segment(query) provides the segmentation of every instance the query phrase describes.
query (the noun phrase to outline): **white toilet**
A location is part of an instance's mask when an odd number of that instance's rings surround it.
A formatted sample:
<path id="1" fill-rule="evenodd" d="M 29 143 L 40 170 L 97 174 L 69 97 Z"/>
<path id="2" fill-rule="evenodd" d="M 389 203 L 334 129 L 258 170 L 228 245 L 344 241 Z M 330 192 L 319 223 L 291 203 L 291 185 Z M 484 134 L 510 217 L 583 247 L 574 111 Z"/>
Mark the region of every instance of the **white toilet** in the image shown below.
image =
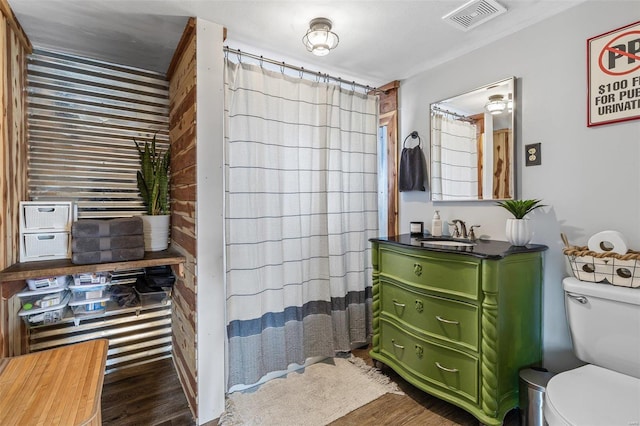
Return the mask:
<path id="1" fill-rule="evenodd" d="M 545 394 L 544 411 L 545 420 L 549 425 L 604 426 L 640 426 L 640 288 L 630 288 L 580 281 L 574 278 L 564 278 L 563 283 L 566 310 L 574 351 L 577 357 L 588 364 L 578 368 L 555 375 L 548 383 Z"/>

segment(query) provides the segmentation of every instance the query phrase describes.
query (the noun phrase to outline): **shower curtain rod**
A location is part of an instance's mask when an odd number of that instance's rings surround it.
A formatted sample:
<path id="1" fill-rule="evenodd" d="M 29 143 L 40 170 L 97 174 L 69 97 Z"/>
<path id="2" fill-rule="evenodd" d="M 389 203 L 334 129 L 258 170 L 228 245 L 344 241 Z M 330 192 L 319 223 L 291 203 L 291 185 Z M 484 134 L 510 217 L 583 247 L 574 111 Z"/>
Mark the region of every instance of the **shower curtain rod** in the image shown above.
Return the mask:
<path id="1" fill-rule="evenodd" d="M 223 50 L 227 59 L 229 53 L 236 54 L 240 63 L 243 57 L 247 57 L 259 61 L 261 67 L 263 63 L 267 63 L 279 66 L 284 74 L 284 68 L 299 72 L 302 79 L 304 73 L 316 77 L 316 81 L 322 81 L 326 82 L 333 81 L 342 84 L 351 86 L 354 91 L 356 87 L 366 90 L 366 93 L 372 92 L 374 94 L 384 93 L 382 91 L 374 87 L 373 87 L 352 81 L 348 81 L 341 78 L 317 71 L 311 71 L 302 67 L 300 67 L 288 64 L 283 61 L 280 62 L 272 59 L 265 58 L 261 55 L 257 55 L 245 52 L 238 49 L 229 48 L 228 46 L 224 46 Z"/>
<path id="2" fill-rule="evenodd" d="M 451 116 L 458 118 L 458 119 L 475 123 L 475 122 L 476 121 L 471 118 L 451 111 L 434 106 L 432 106 L 431 109 L 432 111 L 450 115 Z"/>

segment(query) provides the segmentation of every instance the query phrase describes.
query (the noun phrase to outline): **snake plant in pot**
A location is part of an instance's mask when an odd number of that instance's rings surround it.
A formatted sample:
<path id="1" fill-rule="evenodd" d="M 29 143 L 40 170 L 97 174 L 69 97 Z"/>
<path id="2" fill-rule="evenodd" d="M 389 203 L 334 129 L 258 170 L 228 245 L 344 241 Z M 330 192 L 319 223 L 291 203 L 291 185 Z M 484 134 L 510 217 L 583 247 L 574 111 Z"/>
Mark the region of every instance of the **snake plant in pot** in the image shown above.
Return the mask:
<path id="1" fill-rule="evenodd" d="M 139 154 L 140 168 L 137 172 L 137 186 L 146 209 L 146 214 L 142 215 L 144 233 L 145 251 L 157 251 L 166 249 L 168 245 L 169 223 L 170 214 L 169 205 L 169 184 L 170 146 L 164 153 L 156 147 L 156 135 L 154 134 L 152 141 L 145 141 L 143 146 L 137 140 L 133 139 Z"/>
<path id="2" fill-rule="evenodd" d="M 496 205 L 503 207 L 515 217 L 507 219 L 506 228 L 506 239 L 514 246 L 523 246 L 529 243 L 532 237 L 532 233 L 529 227 L 528 221 L 525 217 L 527 214 L 536 209 L 544 206 L 539 199 L 531 199 L 527 200 L 508 200 L 498 201 Z"/>

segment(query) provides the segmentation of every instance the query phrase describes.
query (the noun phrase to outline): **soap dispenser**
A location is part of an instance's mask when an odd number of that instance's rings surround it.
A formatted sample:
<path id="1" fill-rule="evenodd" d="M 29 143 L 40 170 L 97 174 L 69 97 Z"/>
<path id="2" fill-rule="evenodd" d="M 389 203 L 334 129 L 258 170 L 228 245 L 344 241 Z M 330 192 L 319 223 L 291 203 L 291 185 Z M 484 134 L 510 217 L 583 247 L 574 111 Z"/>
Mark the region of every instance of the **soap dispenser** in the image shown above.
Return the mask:
<path id="1" fill-rule="evenodd" d="M 438 237 L 442 235 L 442 222 L 438 210 L 436 210 L 433 217 L 432 222 L 432 227 L 431 232 L 432 236 Z"/>

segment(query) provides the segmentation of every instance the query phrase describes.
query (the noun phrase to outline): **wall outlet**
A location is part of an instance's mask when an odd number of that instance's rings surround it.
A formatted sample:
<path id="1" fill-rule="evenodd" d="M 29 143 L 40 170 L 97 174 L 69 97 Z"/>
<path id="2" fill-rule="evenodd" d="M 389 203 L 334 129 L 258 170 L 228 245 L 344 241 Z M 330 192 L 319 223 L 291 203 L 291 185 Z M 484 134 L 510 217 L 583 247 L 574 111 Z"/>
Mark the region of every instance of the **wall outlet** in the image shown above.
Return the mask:
<path id="1" fill-rule="evenodd" d="M 531 144 L 525 145 L 525 166 L 532 166 L 541 165 L 541 143 Z"/>

